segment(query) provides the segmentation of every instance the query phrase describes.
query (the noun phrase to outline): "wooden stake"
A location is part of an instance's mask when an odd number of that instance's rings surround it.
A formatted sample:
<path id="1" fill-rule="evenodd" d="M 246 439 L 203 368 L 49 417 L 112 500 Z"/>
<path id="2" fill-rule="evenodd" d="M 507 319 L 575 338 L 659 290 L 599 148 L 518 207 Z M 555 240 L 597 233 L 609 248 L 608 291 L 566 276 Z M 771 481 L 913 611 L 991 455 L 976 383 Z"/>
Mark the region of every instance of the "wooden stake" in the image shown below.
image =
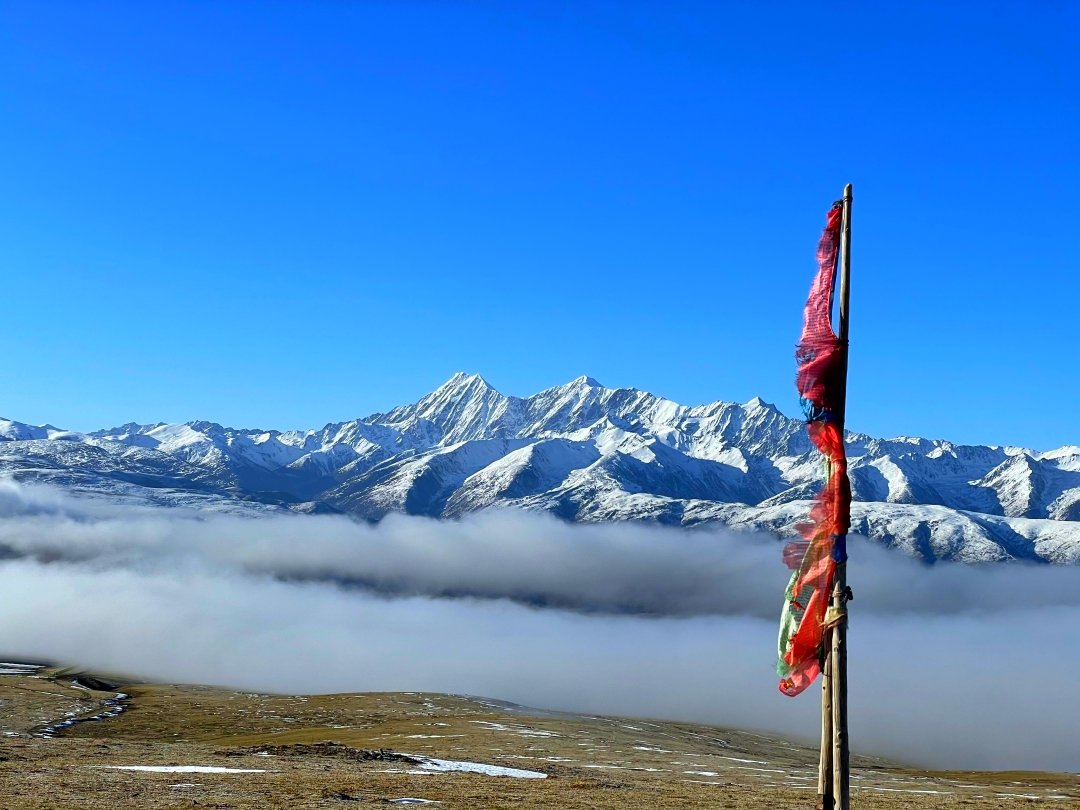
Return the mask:
<path id="1" fill-rule="evenodd" d="M 833 747 L 832 754 L 832 793 L 835 810 L 850 810 L 849 751 L 847 701 L 847 670 L 846 561 L 837 564 L 832 602 L 833 609 L 840 612 L 840 618 L 831 631 L 831 649 L 829 654 L 831 674 Z M 842 405 L 838 420 L 842 437 L 846 418 L 850 280 L 850 259 L 852 187 L 849 183 L 844 189 L 841 235 L 839 324 L 838 335 L 842 345 L 843 383 Z"/>

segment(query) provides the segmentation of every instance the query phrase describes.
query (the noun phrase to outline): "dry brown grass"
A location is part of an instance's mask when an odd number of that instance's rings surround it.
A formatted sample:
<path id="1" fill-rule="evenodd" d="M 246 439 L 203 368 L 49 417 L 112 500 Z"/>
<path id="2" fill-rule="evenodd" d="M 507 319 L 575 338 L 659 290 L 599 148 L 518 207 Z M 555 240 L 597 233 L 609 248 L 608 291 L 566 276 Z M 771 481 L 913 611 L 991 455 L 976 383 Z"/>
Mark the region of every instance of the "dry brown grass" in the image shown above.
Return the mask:
<path id="1" fill-rule="evenodd" d="M 110 694 L 72 687 L 69 675 L 47 670 L 34 677 L 0 676 L 4 736 L 0 745 L 1 808 L 303 808 L 394 807 L 393 798 L 416 797 L 438 801 L 437 810 L 475 810 L 479 808 L 762 808 L 813 808 L 815 751 L 782 739 L 742 731 L 681 723 L 586 717 L 525 710 L 488 701 L 453 696 L 404 693 L 304 696 L 262 695 L 199 687 L 139 684 L 122 687 L 132 698 L 127 711 L 115 718 L 78 724 L 51 740 L 34 736 L 34 731 L 70 712 L 92 716 Z M 860 808 L 1013 808 L 1026 803 L 1043 808 L 1080 808 L 1080 778 L 1064 774 L 919 772 L 868 759 L 855 760 L 853 805 Z M 530 780 L 459 773 L 412 774 L 408 762 L 360 759 L 357 749 L 380 749 L 541 771 L 551 778 Z M 103 765 L 205 765 L 265 769 L 266 773 L 188 774 L 117 771 Z M 271 756 L 258 753 L 273 745 Z"/>

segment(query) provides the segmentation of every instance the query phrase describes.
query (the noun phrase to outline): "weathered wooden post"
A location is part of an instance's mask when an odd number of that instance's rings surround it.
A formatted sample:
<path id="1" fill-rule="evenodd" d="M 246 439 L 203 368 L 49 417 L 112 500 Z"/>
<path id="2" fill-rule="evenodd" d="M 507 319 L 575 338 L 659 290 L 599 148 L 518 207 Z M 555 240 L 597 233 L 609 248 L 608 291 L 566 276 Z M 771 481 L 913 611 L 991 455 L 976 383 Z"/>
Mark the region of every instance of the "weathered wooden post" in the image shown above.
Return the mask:
<path id="1" fill-rule="evenodd" d="M 836 542 L 844 544 L 838 555 L 832 601 L 835 622 L 830 629 L 830 645 L 828 668 L 831 691 L 832 731 L 832 791 L 833 807 L 837 810 L 850 810 L 849 749 L 847 702 L 847 615 L 846 536 Z M 838 419 L 840 434 L 843 439 L 846 420 L 849 321 L 852 187 L 849 183 L 844 190 L 841 232 L 839 316 L 838 336 L 842 354 L 842 378 L 843 391 Z"/>

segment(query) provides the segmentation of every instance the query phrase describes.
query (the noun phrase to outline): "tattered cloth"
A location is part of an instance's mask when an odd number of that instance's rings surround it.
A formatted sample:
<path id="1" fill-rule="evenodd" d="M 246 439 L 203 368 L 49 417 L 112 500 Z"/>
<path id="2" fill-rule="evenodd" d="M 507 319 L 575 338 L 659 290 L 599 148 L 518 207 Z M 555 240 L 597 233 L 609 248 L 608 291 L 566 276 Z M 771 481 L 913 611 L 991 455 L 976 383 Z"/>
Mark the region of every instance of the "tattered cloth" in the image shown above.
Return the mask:
<path id="1" fill-rule="evenodd" d="M 779 690 L 792 697 L 805 690 L 820 675 L 827 610 L 837 563 L 846 561 L 846 537 L 850 524 L 850 490 L 842 432 L 837 420 L 844 395 L 844 353 L 846 349 L 833 331 L 831 314 L 836 281 L 842 209 L 838 202 L 829 212 L 817 251 L 818 268 L 805 309 L 803 331 L 797 347 L 797 385 L 806 415 L 809 438 L 824 457 L 826 481 L 810 512 L 809 521 L 797 527 L 802 539 L 789 543 L 784 550 L 784 561 L 793 572 L 786 593 L 779 634 L 777 672 L 780 677 Z"/>

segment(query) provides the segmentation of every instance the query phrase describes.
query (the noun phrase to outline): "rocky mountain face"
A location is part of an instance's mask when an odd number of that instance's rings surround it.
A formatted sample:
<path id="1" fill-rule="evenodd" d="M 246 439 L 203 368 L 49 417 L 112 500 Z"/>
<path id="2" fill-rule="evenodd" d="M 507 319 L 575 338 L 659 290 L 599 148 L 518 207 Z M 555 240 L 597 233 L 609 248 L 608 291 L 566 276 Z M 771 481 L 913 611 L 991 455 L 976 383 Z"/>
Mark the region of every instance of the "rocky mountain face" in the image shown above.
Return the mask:
<path id="1" fill-rule="evenodd" d="M 791 534 L 822 477 L 820 458 L 807 441 L 803 424 L 760 400 L 688 407 L 636 389 L 611 389 L 586 376 L 526 398 L 503 396 L 478 375 L 458 374 L 416 403 L 360 419 L 302 432 L 227 428 L 212 422 L 123 426 L 87 434 L 0 420 L 0 473 L 19 480 L 47 482 L 77 493 L 145 503 L 243 511 L 339 512 L 374 521 L 392 512 L 450 518 L 499 505 L 548 511 L 570 521 L 635 520 L 690 526 L 711 523 Z M 968 446 L 917 438 L 880 439 L 850 432 L 847 437 L 854 496 L 854 531 L 927 560 L 991 561 L 1017 558 L 1080 564 L 1080 446 L 1037 452 L 1018 447 Z"/>

